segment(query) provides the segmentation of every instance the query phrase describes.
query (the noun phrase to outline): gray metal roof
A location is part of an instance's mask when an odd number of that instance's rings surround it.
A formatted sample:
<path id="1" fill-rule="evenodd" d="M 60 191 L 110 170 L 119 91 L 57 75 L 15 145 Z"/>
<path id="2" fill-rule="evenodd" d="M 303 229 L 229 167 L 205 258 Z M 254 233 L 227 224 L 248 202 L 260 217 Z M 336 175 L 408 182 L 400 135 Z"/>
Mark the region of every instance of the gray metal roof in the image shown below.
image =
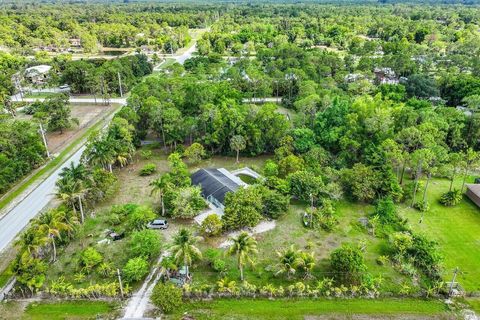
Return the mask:
<path id="1" fill-rule="evenodd" d="M 191 179 L 193 185 L 200 186 L 202 190 L 202 195 L 206 198 L 211 196 L 223 204 L 227 192 L 235 192 L 241 185 L 229 177 L 223 172 L 218 169 L 214 168 L 209 168 L 207 169 L 201 169 L 192 174 Z"/>

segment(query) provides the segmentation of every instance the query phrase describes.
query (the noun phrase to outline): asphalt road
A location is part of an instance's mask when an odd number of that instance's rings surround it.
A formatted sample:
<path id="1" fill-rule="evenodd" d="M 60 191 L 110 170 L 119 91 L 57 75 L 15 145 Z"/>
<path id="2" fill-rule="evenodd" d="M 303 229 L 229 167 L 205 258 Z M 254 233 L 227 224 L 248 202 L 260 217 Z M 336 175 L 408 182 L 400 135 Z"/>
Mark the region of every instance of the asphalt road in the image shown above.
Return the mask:
<path id="1" fill-rule="evenodd" d="M 79 163 L 83 150 L 86 148 L 83 146 L 75 153 L 61 166 L 50 175 L 46 180 L 41 183 L 15 207 L 0 219 L 0 251 L 6 248 L 15 238 L 28 224 L 54 197 L 55 189 L 55 183 L 57 180 L 62 169 L 67 166 L 73 161 L 75 164 Z"/>

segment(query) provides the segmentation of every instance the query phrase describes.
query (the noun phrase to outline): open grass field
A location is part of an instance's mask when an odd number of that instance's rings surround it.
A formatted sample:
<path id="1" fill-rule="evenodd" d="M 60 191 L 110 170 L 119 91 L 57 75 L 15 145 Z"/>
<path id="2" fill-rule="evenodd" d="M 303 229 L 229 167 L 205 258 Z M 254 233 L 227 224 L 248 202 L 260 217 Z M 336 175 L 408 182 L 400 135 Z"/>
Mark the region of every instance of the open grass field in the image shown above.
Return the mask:
<path id="1" fill-rule="evenodd" d="M 431 184 L 428 191 L 428 197 L 431 207 L 430 211 L 426 213 L 422 224 L 419 223 L 420 215 L 419 211 L 403 206 L 400 211 L 403 216 L 409 219 L 411 227 L 414 231 L 426 234 L 429 238 L 438 242 L 440 250 L 444 257 L 444 279 L 449 281 L 452 277 L 453 268 L 459 267 L 461 272 L 456 280 L 468 291 L 480 292 L 480 210 L 475 204 L 465 197 L 461 203 L 454 207 L 445 207 L 438 202 L 442 193 L 448 191 L 449 181 L 442 179 L 434 179 Z M 461 185 L 460 179 L 457 179 L 455 186 L 459 189 Z"/>
<path id="2" fill-rule="evenodd" d="M 166 319 L 176 319 L 184 313 L 194 316 L 196 320 L 205 319 L 213 320 L 220 319 L 287 319 L 292 320 L 301 319 L 350 319 L 354 315 L 362 315 L 361 319 L 389 319 L 398 317 L 398 319 L 456 319 L 455 315 L 448 313 L 446 308 L 442 301 L 405 299 L 398 300 L 394 299 L 368 300 L 359 299 L 351 300 L 266 300 L 262 299 L 254 300 L 249 299 L 235 300 L 219 299 L 214 301 L 190 303 L 186 304 L 173 315 Z M 340 318 L 335 318 L 335 314 L 342 314 Z M 317 316 L 329 316 L 324 318 L 317 318 Z"/>

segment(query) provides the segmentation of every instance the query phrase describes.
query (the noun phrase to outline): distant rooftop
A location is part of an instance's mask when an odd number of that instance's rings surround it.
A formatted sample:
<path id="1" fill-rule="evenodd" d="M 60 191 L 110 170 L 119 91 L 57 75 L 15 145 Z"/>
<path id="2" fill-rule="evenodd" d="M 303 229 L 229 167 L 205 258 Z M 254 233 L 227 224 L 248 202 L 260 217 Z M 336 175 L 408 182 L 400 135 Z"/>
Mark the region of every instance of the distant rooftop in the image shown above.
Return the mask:
<path id="1" fill-rule="evenodd" d="M 37 65 L 39 66 L 34 66 L 26 69 L 25 72 L 27 74 L 34 74 L 32 73 L 39 74 L 44 74 L 49 72 L 52 67 L 48 65 Z"/>

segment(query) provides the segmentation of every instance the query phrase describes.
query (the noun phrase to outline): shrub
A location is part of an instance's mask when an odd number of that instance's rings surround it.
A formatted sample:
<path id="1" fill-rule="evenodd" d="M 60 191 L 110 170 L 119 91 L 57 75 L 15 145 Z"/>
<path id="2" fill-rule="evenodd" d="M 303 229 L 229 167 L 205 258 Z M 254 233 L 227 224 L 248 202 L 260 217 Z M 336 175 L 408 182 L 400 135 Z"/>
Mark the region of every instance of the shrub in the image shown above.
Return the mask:
<path id="1" fill-rule="evenodd" d="M 207 236 L 214 236 L 219 234 L 222 230 L 223 226 L 222 222 L 220 218 L 217 214 L 211 213 L 213 214 L 209 214 L 202 222 L 201 227 L 201 232 Z"/>
<path id="2" fill-rule="evenodd" d="M 103 261 L 103 257 L 102 256 L 96 249 L 92 247 L 89 247 L 83 251 L 81 255 L 81 260 L 82 266 L 84 266 L 87 270 L 91 270 L 92 269 Z"/>
<path id="3" fill-rule="evenodd" d="M 462 200 L 463 196 L 461 191 L 457 189 L 443 193 L 440 199 L 440 203 L 445 206 L 454 206 L 456 205 Z"/>
<path id="4" fill-rule="evenodd" d="M 156 165 L 152 163 L 147 163 L 149 164 L 145 164 L 141 169 L 139 174 L 141 175 L 139 176 L 148 176 L 152 174 L 156 171 Z"/>
<path id="5" fill-rule="evenodd" d="M 215 271 L 220 272 L 225 272 L 226 270 L 226 262 L 224 260 L 220 259 L 215 259 L 212 264 L 212 267 Z"/>
<path id="6" fill-rule="evenodd" d="M 141 230 L 145 228 L 148 222 L 152 221 L 156 216 L 154 212 L 153 212 L 151 208 L 144 206 L 137 206 L 133 211 L 129 211 L 128 221 L 130 229 L 137 230 Z"/>
<path id="7" fill-rule="evenodd" d="M 176 287 L 172 284 L 168 284 L 158 283 L 154 288 L 152 293 L 151 300 L 155 306 L 159 307 L 165 313 L 170 313 L 176 309 L 181 306 L 182 300 L 182 291 L 180 288 Z"/>
<path id="8" fill-rule="evenodd" d="M 125 281 L 129 282 L 138 281 L 142 279 L 148 272 L 149 268 L 148 262 L 142 257 L 135 257 L 137 258 L 130 259 L 124 267 L 123 270 L 123 274 Z"/>
<path id="9" fill-rule="evenodd" d="M 141 256 L 146 258 L 150 258 L 160 251 L 161 246 L 160 243 L 161 239 L 159 234 L 153 230 L 144 230 L 138 231 L 133 233 L 130 242 L 130 249 L 132 256 L 137 257 Z"/>
<path id="10" fill-rule="evenodd" d="M 389 260 L 388 256 L 382 255 L 383 256 L 379 256 L 376 260 L 377 264 L 382 266 L 387 264 Z"/>
<path id="11" fill-rule="evenodd" d="M 283 195 L 277 191 L 265 188 L 261 188 L 264 190 L 262 197 L 263 206 L 262 213 L 263 215 L 273 219 L 276 219 L 287 212 L 289 203 L 289 197 Z"/>
<path id="12" fill-rule="evenodd" d="M 142 150 L 140 153 L 140 154 L 143 159 L 147 159 L 147 160 L 152 158 L 152 151 L 150 150 Z"/>
<path id="13" fill-rule="evenodd" d="M 180 218 L 184 218 L 186 219 L 195 217 L 198 213 L 206 207 L 206 203 L 201 194 L 201 188 L 192 186 L 188 187 L 181 188 L 177 190 L 171 190 L 169 196 L 171 200 L 168 205 L 170 210 L 169 210 L 172 217 Z"/>
<path id="14" fill-rule="evenodd" d="M 331 268 L 334 273 L 336 278 L 343 281 L 351 283 L 356 283 L 361 282 L 361 273 L 366 270 L 366 266 L 364 262 L 363 254 L 358 246 L 354 246 L 350 244 L 345 244 L 333 251 L 330 256 L 331 264 Z"/>
<path id="15" fill-rule="evenodd" d="M 199 143 L 193 143 L 192 145 L 185 149 L 185 151 L 183 155 L 192 163 L 197 163 L 203 158 L 207 155 L 206 154 L 204 147 Z"/>
<path id="16" fill-rule="evenodd" d="M 428 201 L 419 201 L 415 203 L 414 207 L 420 211 L 423 212 L 428 212 L 430 209 L 430 205 Z"/>

